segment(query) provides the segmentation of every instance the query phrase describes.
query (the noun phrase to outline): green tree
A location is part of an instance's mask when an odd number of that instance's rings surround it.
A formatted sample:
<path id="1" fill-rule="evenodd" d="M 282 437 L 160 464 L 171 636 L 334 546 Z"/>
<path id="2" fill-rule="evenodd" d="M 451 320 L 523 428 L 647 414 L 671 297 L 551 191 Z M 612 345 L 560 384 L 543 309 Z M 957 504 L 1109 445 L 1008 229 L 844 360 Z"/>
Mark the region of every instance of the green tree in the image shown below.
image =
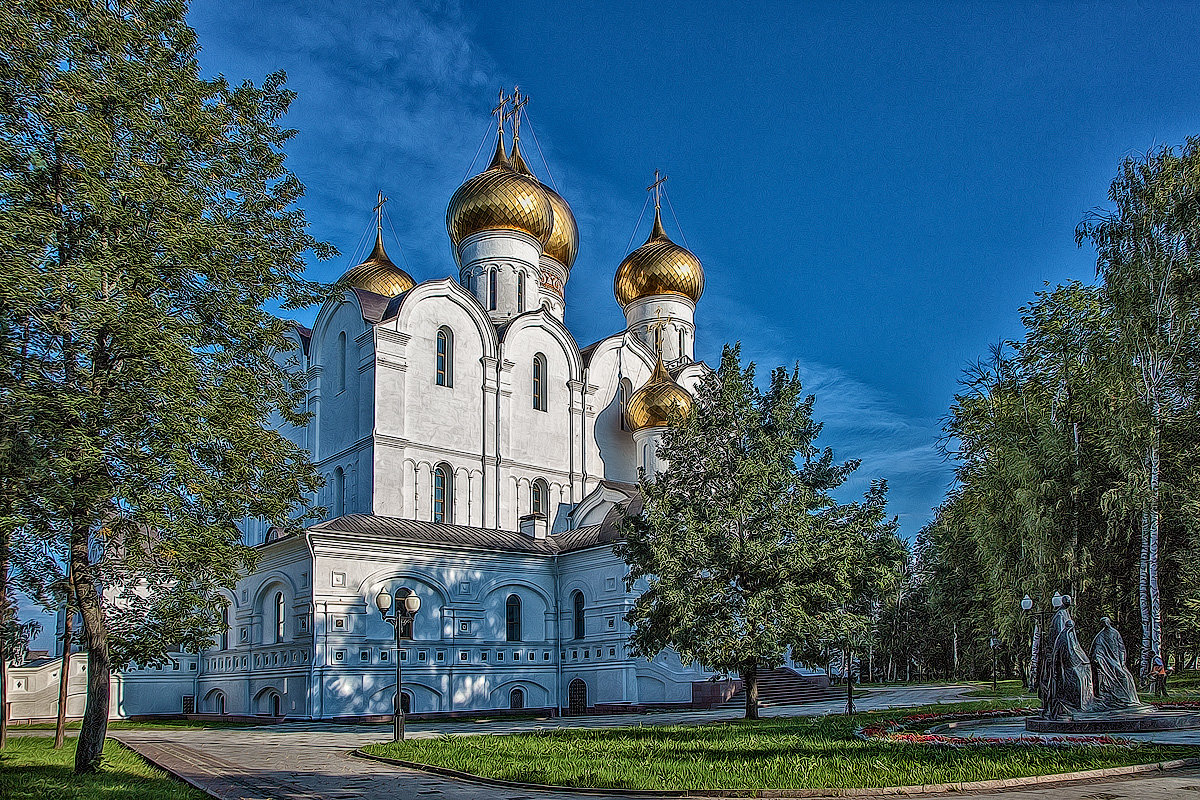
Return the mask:
<path id="1" fill-rule="evenodd" d="M 16 477 L 29 491 L 14 496 L 4 487 L 6 530 L 14 534 L 14 559 L 46 551 L 52 558 L 48 583 L 69 579 L 88 662 L 87 701 L 74 764 L 79 772 L 98 768 L 109 712 L 110 669 L 159 661 L 172 649 L 198 651 L 213 638 L 219 616 L 218 587 L 232 587 L 254 556 L 241 542 L 237 522 L 251 516 L 291 530 L 301 524 L 319 480 L 305 453 L 265 425 L 274 413 L 302 425 L 300 378 L 286 370 L 286 323 L 263 310 L 266 303 L 291 308 L 321 300 L 322 289 L 301 279 L 306 252 L 325 258 L 333 251 L 308 235 L 304 214 L 294 207 L 304 188 L 284 165 L 283 146 L 294 133 L 277 125 L 293 98 L 280 72 L 257 86 L 199 77 L 196 35 L 184 22 L 187 6 L 182 0 L 12 1 L 0 8 L 0 249 L 0 331 L 21 331 L 21 348 L 6 346 L 5 411 L 19 421 L 18 433 L 46 458 L 22 463 Z"/>
<path id="2" fill-rule="evenodd" d="M 1195 396 L 1186 390 L 1195 384 L 1186 356 L 1193 355 L 1198 321 L 1195 293 L 1200 277 L 1200 137 L 1189 139 L 1182 149 L 1164 146 L 1140 156 L 1127 156 L 1108 192 L 1112 208 L 1094 210 L 1076 230 L 1077 243 L 1089 242 L 1097 249 L 1097 270 L 1104 280 L 1104 294 L 1117 330 L 1116 349 L 1136 373 L 1135 404 L 1129 408 L 1128 482 L 1136 488 L 1130 496 L 1141 516 L 1141 543 L 1139 599 L 1143 626 L 1142 675 L 1148 675 L 1152 652 L 1163 653 L 1163 621 L 1160 583 L 1164 437 L 1168 426 L 1195 404 Z"/>
<path id="3" fill-rule="evenodd" d="M 725 347 L 719 369 L 702 378 L 691 413 L 667 429 L 658 453 L 669 465 L 656 476 L 642 476 L 643 511 L 623 518 L 624 539 L 616 548 L 629 564 L 627 585 L 644 582 L 645 588 L 627 618 L 633 628 L 632 649 L 648 658 L 671 646 L 682 660 L 741 675 L 746 691 L 746 718 L 758 718 L 758 671 L 780 666 L 791 649 L 815 644 L 834 628 L 833 616 L 842 603 L 838 515 L 829 491 L 842 483 L 858 462 L 835 463 L 830 449 L 820 450 L 813 443 L 822 427 L 812 419 L 813 397 L 804 398 L 797 373 L 776 368 L 765 393 L 756 388 L 754 364 L 741 368 L 739 347 Z"/>

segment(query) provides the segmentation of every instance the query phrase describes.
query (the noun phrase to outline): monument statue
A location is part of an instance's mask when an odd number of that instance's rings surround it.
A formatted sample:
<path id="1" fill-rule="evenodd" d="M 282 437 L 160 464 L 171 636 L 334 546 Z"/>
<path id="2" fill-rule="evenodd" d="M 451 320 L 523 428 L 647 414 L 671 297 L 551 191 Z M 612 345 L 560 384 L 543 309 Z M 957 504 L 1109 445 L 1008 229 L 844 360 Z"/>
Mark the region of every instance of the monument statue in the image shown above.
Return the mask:
<path id="1" fill-rule="evenodd" d="M 1068 718 L 1074 715 L 1092 711 L 1095 704 L 1093 691 L 1092 666 L 1087 654 L 1079 642 L 1075 624 L 1070 613 L 1072 603 L 1070 595 L 1063 595 L 1061 608 L 1054 614 L 1049 633 L 1051 645 L 1049 652 L 1045 715 L 1051 719 Z"/>
<path id="2" fill-rule="evenodd" d="M 1145 709 L 1138 696 L 1134 677 L 1126 667 L 1127 653 L 1122 637 L 1113 625 L 1110 618 L 1106 616 L 1101 621 L 1103 626 L 1092 642 L 1091 654 L 1097 710 L 1108 711 Z"/>

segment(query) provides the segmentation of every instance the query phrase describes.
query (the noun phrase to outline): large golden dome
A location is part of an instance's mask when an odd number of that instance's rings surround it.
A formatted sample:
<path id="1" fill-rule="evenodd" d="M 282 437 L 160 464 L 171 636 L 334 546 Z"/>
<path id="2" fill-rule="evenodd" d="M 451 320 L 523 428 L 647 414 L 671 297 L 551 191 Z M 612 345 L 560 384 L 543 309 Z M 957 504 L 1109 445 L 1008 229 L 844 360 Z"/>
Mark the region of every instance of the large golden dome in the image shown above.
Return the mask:
<path id="1" fill-rule="evenodd" d="M 551 235 L 545 246 L 544 254 L 554 259 L 570 270 L 577 256 L 579 247 L 579 233 L 576 221 L 570 208 L 565 199 L 552 189 L 543 185 L 544 190 L 551 204 L 553 211 L 553 227 Z"/>
<path id="2" fill-rule="evenodd" d="M 662 226 L 660 212 L 656 209 L 652 231 L 647 242 L 625 257 L 617 269 L 614 281 L 614 295 L 623 308 L 639 298 L 656 295 L 681 295 L 697 303 L 704 290 L 704 273 L 701 263 L 693 253 L 669 240 Z"/>
<path id="3" fill-rule="evenodd" d="M 456 250 L 461 242 L 472 234 L 489 230 L 513 230 L 523 232 L 535 238 L 544 247 L 551 237 L 554 227 L 554 214 L 551 201 L 538 179 L 514 169 L 504 152 L 503 140 L 499 139 L 495 156 L 487 169 L 466 181 L 453 195 L 448 206 L 446 221 L 448 233 Z"/>
<path id="4" fill-rule="evenodd" d="M 664 364 L 660 355 L 650 379 L 629 399 L 625 413 L 631 430 L 638 431 L 649 428 L 667 426 L 677 417 L 688 415 L 692 407 L 692 397 L 672 379 Z"/>
<path id="5" fill-rule="evenodd" d="M 384 250 L 381 229 L 378 228 L 374 249 L 365 261 L 353 267 L 342 276 L 341 281 L 353 287 L 365 290 L 388 297 L 394 297 L 407 291 L 415 286 L 415 282 L 410 275 L 391 261 Z"/>

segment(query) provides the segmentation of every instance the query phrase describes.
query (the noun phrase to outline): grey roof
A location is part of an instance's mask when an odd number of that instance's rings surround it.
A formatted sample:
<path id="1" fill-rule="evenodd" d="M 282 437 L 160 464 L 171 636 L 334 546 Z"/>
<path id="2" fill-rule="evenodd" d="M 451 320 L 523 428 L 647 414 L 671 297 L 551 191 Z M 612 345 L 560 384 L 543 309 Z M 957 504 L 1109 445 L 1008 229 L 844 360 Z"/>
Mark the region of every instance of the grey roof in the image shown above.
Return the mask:
<path id="1" fill-rule="evenodd" d="M 356 287 L 351 287 L 351 291 L 356 295 L 365 321 L 372 323 L 378 323 L 384 319 L 392 298 Z"/>
<path id="2" fill-rule="evenodd" d="M 308 528 L 315 533 L 334 533 L 381 536 L 399 541 L 428 544 L 452 544 L 486 550 L 547 555 L 554 555 L 618 541 L 619 537 L 613 519 L 606 518 L 603 523 L 562 532 L 539 540 L 518 532 L 361 514 L 341 516 Z"/>

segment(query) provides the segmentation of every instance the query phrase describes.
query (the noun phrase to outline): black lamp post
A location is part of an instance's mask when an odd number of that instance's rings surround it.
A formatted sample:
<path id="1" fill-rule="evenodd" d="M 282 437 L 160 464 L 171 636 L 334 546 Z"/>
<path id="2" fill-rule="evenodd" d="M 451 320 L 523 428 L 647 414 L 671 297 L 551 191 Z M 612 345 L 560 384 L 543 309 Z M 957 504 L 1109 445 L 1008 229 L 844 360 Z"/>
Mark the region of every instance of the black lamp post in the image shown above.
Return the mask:
<path id="1" fill-rule="evenodd" d="M 991 632 L 989 644 L 991 649 L 991 666 L 993 694 L 997 694 L 997 651 L 1001 644 L 998 630 L 993 628 Z"/>
<path id="2" fill-rule="evenodd" d="M 395 658 L 396 668 L 396 690 L 393 720 L 393 741 L 398 742 L 404 740 L 404 729 L 405 713 L 403 707 L 402 682 L 402 667 L 400 652 L 405 624 L 411 629 L 412 622 L 421 605 L 420 598 L 410 590 L 402 589 L 399 597 L 400 603 L 390 618 L 387 613 L 393 605 L 393 596 L 385 588 L 380 590 L 376 597 L 376 604 L 383 619 L 393 625 L 395 633 L 396 654 Z"/>
<path id="3" fill-rule="evenodd" d="M 1051 600 L 1052 611 L 1034 610 L 1034 601 L 1027 593 L 1020 602 L 1020 608 L 1034 619 L 1034 628 L 1031 648 L 1030 679 L 1030 688 L 1034 689 L 1041 698 L 1042 692 L 1041 667 L 1041 655 L 1043 640 L 1047 617 L 1062 606 L 1061 595 L 1056 591 Z"/>

